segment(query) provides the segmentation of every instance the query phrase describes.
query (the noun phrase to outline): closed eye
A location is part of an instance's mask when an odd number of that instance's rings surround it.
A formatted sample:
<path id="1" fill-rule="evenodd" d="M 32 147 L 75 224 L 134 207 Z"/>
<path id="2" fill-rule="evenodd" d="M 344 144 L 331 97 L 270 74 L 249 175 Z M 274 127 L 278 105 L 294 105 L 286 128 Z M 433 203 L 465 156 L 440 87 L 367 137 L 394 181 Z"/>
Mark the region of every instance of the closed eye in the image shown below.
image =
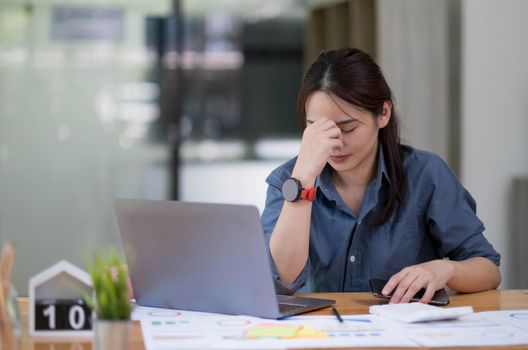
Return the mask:
<path id="1" fill-rule="evenodd" d="M 357 119 L 350 117 L 350 119 L 348 119 L 336 122 L 336 124 L 340 129 L 343 133 L 349 133 L 355 130 L 358 126 L 359 122 Z"/>
<path id="2" fill-rule="evenodd" d="M 356 119 L 353 118 L 342 121 L 336 122 L 336 125 L 340 128 L 341 132 L 345 133 L 349 133 L 353 131 L 359 126 L 356 124 L 360 122 Z M 314 122 L 313 120 L 307 119 L 307 121 L 306 119 L 307 125 L 313 124 Z M 357 126 L 350 126 L 350 124 L 356 125 Z"/>
<path id="3" fill-rule="evenodd" d="M 352 132 L 358 128 L 356 127 L 352 127 L 354 128 L 340 128 L 342 133 L 347 133 L 347 134 Z"/>

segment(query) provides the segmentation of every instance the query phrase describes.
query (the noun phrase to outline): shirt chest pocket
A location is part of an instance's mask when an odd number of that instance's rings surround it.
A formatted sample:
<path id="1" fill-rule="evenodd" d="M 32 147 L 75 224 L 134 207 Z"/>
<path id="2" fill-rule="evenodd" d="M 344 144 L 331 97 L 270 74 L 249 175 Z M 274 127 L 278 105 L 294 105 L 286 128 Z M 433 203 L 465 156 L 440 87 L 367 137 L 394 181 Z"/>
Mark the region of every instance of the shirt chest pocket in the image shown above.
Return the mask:
<path id="1" fill-rule="evenodd" d="M 405 267 L 415 264 L 421 244 L 422 236 L 416 226 L 416 221 L 409 219 L 409 220 L 394 222 L 389 222 L 373 230 L 369 240 L 371 271 L 371 278 L 388 279 L 393 275 Z"/>

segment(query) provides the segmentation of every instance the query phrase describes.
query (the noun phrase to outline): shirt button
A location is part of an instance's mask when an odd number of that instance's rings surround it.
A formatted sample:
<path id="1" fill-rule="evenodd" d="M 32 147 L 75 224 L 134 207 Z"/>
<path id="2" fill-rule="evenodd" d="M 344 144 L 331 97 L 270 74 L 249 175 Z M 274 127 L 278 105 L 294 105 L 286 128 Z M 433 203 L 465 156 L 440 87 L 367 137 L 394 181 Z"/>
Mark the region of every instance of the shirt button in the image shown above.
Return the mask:
<path id="1" fill-rule="evenodd" d="M 359 220 L 358 222 L 358 226 L 361 225 L 362 221 L 363 220 Z"/>
<path id="2" fill-rule="evenodd" d="M 354 255 L 351 255 L 350 258 L 350 262 L 353 263 L 354 263 L 356 259 Z"/>

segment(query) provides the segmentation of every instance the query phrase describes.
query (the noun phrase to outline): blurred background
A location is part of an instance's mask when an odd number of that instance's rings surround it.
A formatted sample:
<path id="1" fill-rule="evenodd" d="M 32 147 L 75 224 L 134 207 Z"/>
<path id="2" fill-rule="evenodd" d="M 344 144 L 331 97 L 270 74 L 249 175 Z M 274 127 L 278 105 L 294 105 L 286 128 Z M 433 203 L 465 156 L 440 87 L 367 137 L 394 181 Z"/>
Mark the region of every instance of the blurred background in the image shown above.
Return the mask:
<path id="1" fill-rule="evenodd" d="M 96 247 L 121 247 L 112 205 L 115 198 L 123 197 L 255 204 L 262 212 L 266 190 L 265 177 L 277 166 L 297 154 L 301 132 L 296 113 L 296 96 L 304 70 L 322 49 L 356 46 L 372 54 L 381 66 L 396 97 L 405 143 L 437 153 L 447 162 L 478 202 L 478 214 L 486 225 L 485 235 L 502 255 L 503 288 L 528 288 L 528 42 L 527 1 L 519 0 L 216 0 L 0 0 L 0 241 L 13 241 L 18 249 L 13 278 L 20 294 L 26 295 L 28 279 L 62 258 L 84 267 L 84 257 Z"/>

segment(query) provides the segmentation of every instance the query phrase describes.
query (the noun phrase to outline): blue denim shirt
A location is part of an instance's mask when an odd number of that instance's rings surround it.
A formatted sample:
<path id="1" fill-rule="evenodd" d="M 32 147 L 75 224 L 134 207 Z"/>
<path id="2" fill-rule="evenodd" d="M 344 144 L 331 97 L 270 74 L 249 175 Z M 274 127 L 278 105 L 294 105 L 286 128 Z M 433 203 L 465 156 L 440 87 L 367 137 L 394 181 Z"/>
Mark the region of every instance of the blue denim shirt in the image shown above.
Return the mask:
<path id="1" fill-rule="evenodd" d="M 499 265 L 500 256 L 483 235 L 484 226 L 477 216 L 475 201 L 444 162 L 436 155 L 411 148 L 404 161 L 407 189 L 403 201 L 397 206 L 388 222 L 380 226 L 369 225 L 367 218 L 374 212 L 382 208 L 388 191 L 388 177 L 382 147 L 379 147 L 377 174 L 367 188 L 363 198 L 359 215 L 355 215 L 344 203 L 333 184 L 330 166 L 326 166 L 316 181 L 316 197 L 312 208 L 308 262 L 294 283 L 285 286 L 281 281 L 270 255 L 273 275 L 277 291 L 282 294 L 292 293 L 307 283 L 309 292 L 369 291 L 369 278 L 388 279 L 404 267 L 446 257 L 458 261 L 474 257 L 484 257 Z M 294 158 L 274 170 L 267 179 L 268 186 L 266 204 L 261 220 L 269 253 L 269 241 L 283 204 L 281 190 L 282 184 L 291 174 L 297 158 Z"/>

